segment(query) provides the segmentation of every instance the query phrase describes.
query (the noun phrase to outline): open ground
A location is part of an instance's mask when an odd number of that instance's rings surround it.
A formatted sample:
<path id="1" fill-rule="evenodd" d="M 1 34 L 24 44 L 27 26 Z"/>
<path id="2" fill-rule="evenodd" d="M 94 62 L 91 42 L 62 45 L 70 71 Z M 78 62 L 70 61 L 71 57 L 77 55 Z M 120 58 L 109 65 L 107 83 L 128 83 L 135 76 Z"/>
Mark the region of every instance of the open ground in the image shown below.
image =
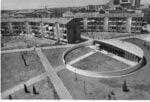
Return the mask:
<path id="1" fill-rule="evenodd" d="M 132 39 L 125 39 L 125 41 L 127 41 L 137 45 L 143 49 L 145 55 L 146 61 L 147 61 L 145 66 L 143 67 L 138 71 L 130 75 L 122 77 L 108 79 L 94 78 L 82 76 L 72 72 L 66 69 L 64 64 L 62 61 L 62 56 L 64 52 L 67 48 L 58 48 L 48 49 L 42 50 L 43 52 L 46 56 L 49 62 L 52 66 L 68 91 L 71 95 L 73 99 L 98 99 L 103 100 L 113 99 L 111 100 L 120 99 L 127 100 L 132 99 L 136 100 L 141 99 L 143 100 L 150 99 L 150 78 L 149 80 L 150 74 L 149 76 L 150 70 L 150 54 L 148 49 L 147 46 L 150 46 L 150 43 L 146 42 L 146 46 L 144 45 L 145 41 L 134 38 L 130 38 Z M 58 93 L 59 91 L 57 93 L 54 87 L 56 87 L 51 81 L 50 77 L 46 75 L 50 73 L 47 73 L 35 51 L 31 51 L 29 52 L 19 52 L 6 54 L 2 54 L 2 94 L 17 86 L 21 84 L 23 84 L 27 82 L 28 89 L 32 92 L 30 94 L 26 94 L 23 89 L 24 89 L 23 86 L 19 89 L 15 91 L 11 94 L 14 99 L 56 99 L 60 98 Z M 68 57 L 68 61 L 72 60 L 91 51 L 91 49 L 89 50 L 84 50 L 80 53 L 79 54 L 80 50 L 75 50 L 75 55 L 69 55 L 73 57 L 72 58 Z M 35 81 L 35 83 L 32 83 L 28 85 L 28 81 L 34 78 L 39 76 L 40 75 L 45 76 L 39 80 Z M 129 90 L 128 92 L 124 92 L 122 89 L 123 84 L 125 80 L 127 82 L 127 86 Z M 32 91 L 32 88 L 34 84 L 36 88 L 39 93 L 38 95 L 34 95 Z M 103 55 L 98 55 L 97 57 L 96 54 L 94 58 L 98 57 Z M 8 96 L 4 98 L 8 99 Z M 89 62 L 86 66 L 89 64 L 91 65 Z M 95 60 L 93 59 L 92 63 Z M 110 58 L 107 60 L 111 60 Z M 100 61 L 103 60 L 102 58 Z M 82 60 L 81 62 L 78 63 L 82 63 Z M 27 66 L 25 64 L 26 62 Z M 82 59 L 85 60 L 87 59 Z"/>

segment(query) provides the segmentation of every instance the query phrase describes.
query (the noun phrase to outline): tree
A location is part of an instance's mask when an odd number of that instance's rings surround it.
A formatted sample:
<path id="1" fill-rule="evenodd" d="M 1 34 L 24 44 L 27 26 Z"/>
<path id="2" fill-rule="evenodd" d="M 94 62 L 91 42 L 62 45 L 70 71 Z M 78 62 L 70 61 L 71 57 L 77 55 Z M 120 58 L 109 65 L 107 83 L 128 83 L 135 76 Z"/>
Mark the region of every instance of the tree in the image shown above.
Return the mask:
<path id="1" fill-rule="evenodd" d="M 112 91 L 111 90 L 111 95 L 115 95 L 116 94 Z"/>
<path id="2" fill-rule="evenodd" d="M 149 46 L 148 45 L 147 50 L 149 50 Z"/>
<path id="3" fill-rule="evenodd" d="M 38 93 L 40 92 L 37 92 L 36 88 L 33 84 L 33 93 L 36 95 L 40 94 Z"/>
<path id="4" fill-rule="evenodd" d="M 59 97 L 56 91 L 55 92 L 55 88 L 53 91 L 54 99 L 59 99 Z"/>
<path id="5" fill-rule="evenodd" d="M 13 99 L 10 93 L 9 95 L 9 99 Z"/>
<path id="6" fill-rule="evenodd" d="M 111 96 L 112 95 L 108 94 L 108 100 L 111 100 Z"/>
<path id="7" fill-rule="evenodd" d="M 77 81 L 77 77 L 76 68 L 75 71 L 75 81 Z"/>
<path id="8" fill-rule="evenodd" d="M 122 88 L 123 92 L 129 92 L 129 90 L 126 83 L 126 79 L 123 83 Z"/>
<path id="9" fill-rule="evenodd" d="M 143 45 L 146 46 L 146 42 L 145 41 Z"/>
<path id="10" fill-rule="evenodd" d="M 85 95 L 87 95 L 85 83 L 85 80 L 84 82 L 84 91 Z"/>
<path id="11" fill-rule="evenodd" d="M 24 85 L 24 89 L 25 93 L 30 93 L 30 92 L 27 87 L 25 83 Z"/>
<path id="12" fill-rule="evenodd" d="M 18 70 L 19 77 L 20 81 L 23 81 L 21 75 L 21 71 Z"/>
<path id="13" fill-rule="evenodd" d="M 24 53 L 21 53 L 21 57 L 23 61 L 25 66 L 29 66 L 26 61 L 25 56 L 24 58 Z"/>

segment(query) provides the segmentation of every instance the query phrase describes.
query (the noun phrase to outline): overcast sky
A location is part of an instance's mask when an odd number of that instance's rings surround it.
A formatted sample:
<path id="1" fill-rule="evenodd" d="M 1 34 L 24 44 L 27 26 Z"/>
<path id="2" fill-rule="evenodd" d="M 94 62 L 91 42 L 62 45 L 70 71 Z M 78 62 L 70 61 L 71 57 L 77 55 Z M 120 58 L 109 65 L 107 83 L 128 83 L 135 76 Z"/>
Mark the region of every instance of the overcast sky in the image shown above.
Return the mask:
<path id="1" fill-rule="evenodd" d="M 26 9 L 39 8 L 44 7 L 46 5 L 49 7 L 60 7 L 75 6 L 79 6 L 91 4 L 103 4 L 109 1 L 110 0 L 1 0 L 1 7 L 2 11 L 4 9 Z M 150 0 L 141 0 L 142 5 L 144 3 L 150 3 Z"/>

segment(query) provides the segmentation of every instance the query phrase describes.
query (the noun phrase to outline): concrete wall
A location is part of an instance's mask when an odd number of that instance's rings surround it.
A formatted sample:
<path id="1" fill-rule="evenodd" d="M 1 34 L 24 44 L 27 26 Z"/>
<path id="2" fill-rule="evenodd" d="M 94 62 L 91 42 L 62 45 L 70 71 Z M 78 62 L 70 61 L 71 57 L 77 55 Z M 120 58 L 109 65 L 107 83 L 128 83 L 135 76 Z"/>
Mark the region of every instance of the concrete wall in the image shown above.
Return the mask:
<path id="1" fill-rule="evenodd" d="M 144 54 L 143 56 L 137 65 L 133 66 L 134 67 L 129 67 L 122 70 L 115 71 L 103 72 L 98 72 L 83 70 L 80 69 L 72 66 L 65 61 L 65 58 L 69 52 L 80 47 L 85 46 L 92 45 L 93 43 L 93 41 L 91 40 L 89 41 L 87 41 L 87 42 L 76 45 L 68 50 L 63 54 L 63 61 L 66 65 L 66 68 L 71 71 L 78 74 L 90 77 L 103 78 L 119 77 L 124 76 L 130 74 L 131 74 L 139 69 L 140 69 L 144 62 L 143 63 L 144 59 L 143 61 L 144 58 Z"/>

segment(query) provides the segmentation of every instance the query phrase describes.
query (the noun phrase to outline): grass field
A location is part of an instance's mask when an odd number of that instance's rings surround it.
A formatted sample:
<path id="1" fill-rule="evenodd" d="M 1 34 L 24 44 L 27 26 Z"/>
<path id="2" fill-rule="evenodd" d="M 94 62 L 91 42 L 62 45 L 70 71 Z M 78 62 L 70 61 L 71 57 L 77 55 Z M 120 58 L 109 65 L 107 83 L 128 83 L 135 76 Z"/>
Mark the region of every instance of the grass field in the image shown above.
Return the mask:
<path id="1" fill-rule="evenodd" d="M 68 48 L 55 48 L 57 49 L 53 49 L 43 50 L 43 51 L 49 61 L 54 68 L 57 67 L 62 66 L 60 65 L 64 65 L 64 64 L 62 60 L 62 58 L 64 51 Z"/>
<path id="2" fill-rule="evenodd" d="M 6 50 L 17 49 L 27 48 L 35 46 L 42 46 L 40 47 L 47 46 L 52 46 L 56 44 L 53 44 L 57 41 L 54 40 L 43 38 L 32 37 L 32 38 L 24 36 L 8 36 L 6 37 L 4 36 L 0 39 L 2 39 L 2 45 L 1 43 L 2 50 Z"/>
<path id="3" fill-rule="evenodd" d="M 73 66 L 78 68 L 80 69 L 93 71 L 100 72 L 111 71 L 115 71 L 127 68 L 129 67 L 128 65 L 124 63 L 114 59 L 110 57 L 100 53 L 101 52 L 98 52 L 94 54 L 74 64 Z"/>
<path id="4" fill-rule="evenodd" d="M 145 41 L 139 40 L 135 38 L 130 38 L 132 39 L 128 39 L 124 40 L 127 41 L 137 45 L 143 49 L 146 60 L 147 61 L 145 66 L 144 66 L 139 70 L 137 72 L 127 76 L 107 79 L 97 78 L 93 78 L 80 75 L 74 73 L 66 69 L 61 70 L 57 73 L 60 78 L 74 99 L 79 99 L 86 100 L 84 99 L 103 100 L 150 100 L 150 50 L 147 49 L 147 46 L 150 46 L 150 43 L 146 43 L 146 46 L 144 46 Z M 1 90 L 2 92 L 22 82 L 40 74 L 41 73 L 45 72 L 41 63 L 37 55 L 34 51 L 29 52 L 21 53 L 16 53 L 2 54 L 1 59 L 1 79 L 2 77 L 1 86 Z M 13 99 L 58 99 L 58 96 L 57 96 L 54 88 L 51 82 L 48 78 L 45 78 L 45 79 L 38 82 L 34 84 L 36 88 L 39 93 L 38 95 L 34 95 L 32 89 L 33 85 L 29 86 L 30 94 L 25 94 L 23 89 L 17 92 L 12 94 Z M 59 49 L 53 49 L 45 50 L 43 51 L 52 65 L 54 68 L 63 64 L 62 59 L 62 55 L 66 48 L 63 48 Z M 94 63 L 102 65 L 107 63 L 108 64 L 112 64 L 117 65 L 115 64 L 119 62 L 113 61 L 105 56 L 98 54 L 98 56 L 96 55 L 91 55 L 95 58 L 88 57 L 87 61 L 88 65 L 85 66 L 91 66 L 92 68 L 97 67 L 88 62 L 90 61 Z M 129 88 L 129 92 L 126 92 L 122 91 L 122 87 L 123 83 L 126 79 L 128 90 Z M 78 50 L 74 52 L 79 56 L 84 54 L 88 52 L 83 50 Z M 79 55 L 76 53 L 81 52 Z M 102 56 L 102 59 L 98 58 Z M 88 70 L 94 70 L 89 68 Z M 99 62 L 103 62 L 104 63 L 99 63 Z M 23 54 L 24 58 L 22 56 Z M 82 65 L 82 63 L 79 64 Z M 85 61 L 83 64 L 84 65 Z M 120 67 L 122 66 L 117 66 Z"/>
<path id="5" fill-rule="evenodd" d="M 36 86 L 36 91 L 40 94 L 35 95 L 33 92 L 33 85 L 28 86 L 28 91 L 29 89 L 30 93 L 26 93 L 25 94 L 24 89 L 22 89 L 17 92 L 12 94 L 12 98 L 15 99 L 59 99 L 58 95 L 54 92 L 56 92 L 54 87 L 52 83 L 51 82 L 47 76 L 46 78 L 34 84 L 35 88 Z"/>
<path id="6" fill-rule="evenodd" d="M 1 80 L 2 78 L 1 85 L 1 90 L 2 92 L 16 85 L 17 85 L 23 81 L 25 81 L 40 74 L 41 73 L 45 72 L 45 68 L 44 70 L 41 62 L 39 58 L 35 52 L 34 51 L 30 51 L 30 52 L 11 53 L 7 54 L 2 54 L 1 59 Z"/>
<path id="7" fill-rule="evenodd" d="M 66 59 L 66 62 L 69 62 L 87 53 L 92 51 L 94 49 L 92 49 L 88 47 L 81 47 L 79 48 L 78 48 L 70 52 L 69 53 L 66 57 L 65 61 Z"/>

